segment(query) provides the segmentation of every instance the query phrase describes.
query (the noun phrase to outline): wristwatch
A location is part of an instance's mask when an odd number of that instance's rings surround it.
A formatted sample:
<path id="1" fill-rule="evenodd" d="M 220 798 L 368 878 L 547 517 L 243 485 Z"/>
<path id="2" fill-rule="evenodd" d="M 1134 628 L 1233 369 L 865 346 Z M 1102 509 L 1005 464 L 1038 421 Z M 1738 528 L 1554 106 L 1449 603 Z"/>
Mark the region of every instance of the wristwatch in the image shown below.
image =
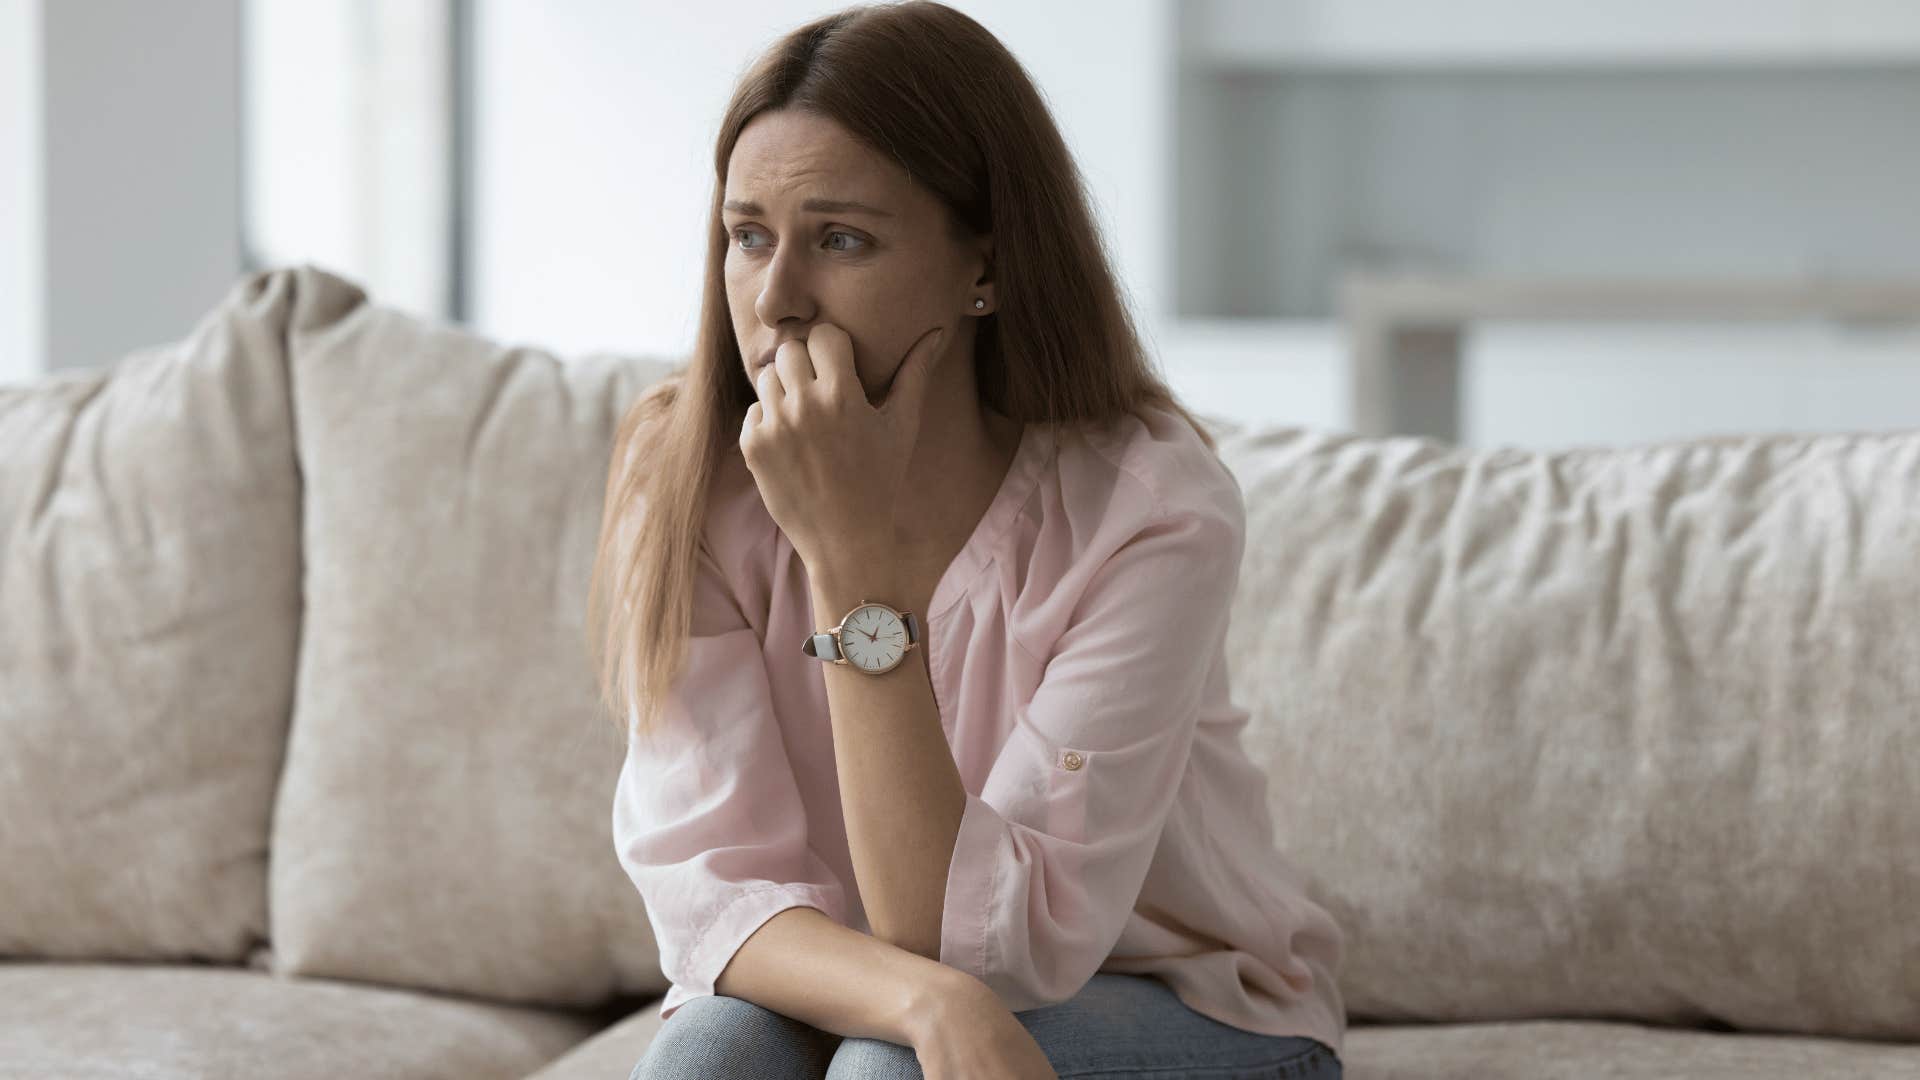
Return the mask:
<path id="1" fill-rule="evenodd" d="M 913 613 L 900 611 L 878 602 L 864 600 L 846 615 L 839 625 L 804 638 L 802 653 L 823 661 L 851 667 L 867 675 L 880 675 L 900 665 L 922 639 L 919 622 Z"/>

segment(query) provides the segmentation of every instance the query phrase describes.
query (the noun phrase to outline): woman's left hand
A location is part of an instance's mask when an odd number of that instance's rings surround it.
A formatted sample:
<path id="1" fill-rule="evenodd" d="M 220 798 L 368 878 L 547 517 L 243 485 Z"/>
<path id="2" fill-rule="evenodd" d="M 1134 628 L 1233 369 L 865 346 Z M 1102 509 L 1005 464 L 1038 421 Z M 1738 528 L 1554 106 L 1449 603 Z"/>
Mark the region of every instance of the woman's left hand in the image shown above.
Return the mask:
<path id="1" fill-rule="evenodd" d="M 760 370 L 755 382 L 759 400 L 748 407 L 738 443 L 770 514 L 809 569 L 818 570 L 827 554 L 855 565 L 887 557 L 894 540 L 894 515 L 919 433 L 925 390 L 945 332 L 938 327 L 922 335 L 900 364 L 884 401 L 871 406 L 857 372 L 850 335 L 831 323 L 814 325 L 805 342 L 790 341 L 780 346 L 773 362 Z"/>
<path id="2" fill-rule="evenodd" d="M 986 986 L 976 980 L 970 985 L 957 981 L 952 989 L 941 991 L 911 1017 L 910 1043 L 925 1080 L 1058 1080 L 1058 1073 L 1021 1019 L 1007 1009 Z"/>

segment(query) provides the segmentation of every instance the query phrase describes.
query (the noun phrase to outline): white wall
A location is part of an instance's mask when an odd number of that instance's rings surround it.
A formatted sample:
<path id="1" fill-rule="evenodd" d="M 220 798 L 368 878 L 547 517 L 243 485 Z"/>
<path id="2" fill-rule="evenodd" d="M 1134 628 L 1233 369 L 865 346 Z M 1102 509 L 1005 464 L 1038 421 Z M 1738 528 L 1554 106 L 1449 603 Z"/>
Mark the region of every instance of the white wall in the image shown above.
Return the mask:
<path id="1" fill-rule="evenodd" d="M 44 40 L 46 363 L 52 369 L 95 367 L 116 361 L 130 349 L 178 340 L 225 294 L 241 271 L 239 201 L 239 0 L 172 0 L 160 5 L 137 0 L 43 0 Z"/>
<path id="2" fill-rule="evenodd" d="M 357 279 L 366 271 L 359 259 L 364 223 L 353 216 L 362 192 L 354 171 L 362 165 L 353 131 L 359 53 L 354 31 L 363 28 L 360 2 L 315 4 L 287 0 L 248 0 L 244 9 L 243 114 L 246 242 L 255 261 L 264 266 L 309 261 Z"/>
<path id="3" fill-rule="evenodd" d="M 704 6 L 577 0 L 563 10 L 531 0 L 493 0 L 478 7 L 472 323 L 483 333 L 572 353 L 598 349 L 679 354 L 690 348 L 697 314 L 715 130 L 734 81 L 757 53 L 786 31 L 841 4 L 777 0 L 736 0 L 720 19 Z M 1123 279 L 1145 312 L 1162 307 L 1160 201 L 1167 196 L 1159 175 L 1168 155 L 1165 80 L 1170 79 L 1169 6 L 1162 0 L 1106 0 L 1096 5 L 964 0 L 955 4 L 998 35 L 1036 78 L 1086 175 Z"/>
<path id="4" fill-rule="evenodd" d="M 239 231 L 239 0 L 170 0 L 166 5 L 124 0 L 0 0 L 0 258 L 0 379 L 23 380 L 50 371 L 108 366 L 136 348 L 179 340 L 221 298 L 242 271 Z"/>
<path id="5" fill-rule="evenodd" d="M 443 295 L 445 129 L 433 122 L 447 0 L 173 0 L 0 0 L 0 381 L 109 362 L 135 346 L 177 339 L 240 273 L 238 146 L 252 141 L 247 209 L 264 263 L 309 259 L 363 278 L 381 301 L 433 315 Z M 697 307 L 713 128 L 736 75 L 775 36 L 839 5 L 802 0 L 740 0 L 722 20 L 675 5 L 579 0 L 561 8 L 528 0 L 489 0 L 475 6 L 477 79 L 471 293 L 478 332 L 563 352 L 683 353 Z M 1175 279 L 1222 297 L 1312 249 L 1301 167 L 1330 167 L 1345 135 L 1280 145 L 1267 121 L 1292 114 L 1268 76 L 1240 80 L 1228 108 L 1202 123 L 1175 120 L 1176 0 L 1071 3 L 961 0 L 1034 74 L 1086 176 L 1121 278 L 1174 386 L 1193 406 L 1237 419 L 1338 428 L 1349 424 L 1344 351 L 1337 326 L 1322 320 L 1170 318 Z M 1920 426 L 1920 328 L 1803 324 L 1487 325 L 1469 337 L 1462 439 L 1476 444 L 1612 442 L 1738 430 L 1826 430 Z M 1779 236 L 1741 233 L 1745 265 L 1779 269 L 1913 268 L 1914 200 L 1902 194 L 1920 156 L 1920 134 L 1897 109 L 1920 56 L 1888 56 L 1908 81 L 1865 65 L 1833 87 L 1886 78 L 1885 109 L 1844 108 L 1848 123 L 1796 127 L 1802 141 L 1774 151 L 1809 165 L 1788 175 L 1765 161 L 1766 138 L 1739 136 L 1745 178 L 1720 186 L 1746 199 L 1767 183 Z M 1412 139 L 1357 188 L 1376 203 L 1327 226 L 1344 244 L 1392 226 L 1411 236 L 1471 203 L 1456 173 L 1482 158 Z M 1583 169 L 1527 175 L 1499 206 L 1534 209 L 1525 237 L 1550 243 L 1594 226 L 1595 177 L 1629 167 L 1638 142 L 1625 138 L 1587 152 Z M 1210 190 L 1277 196 L 1264 217 L 1253 200 L 1221 225 L 1192 229 L 1171 208 Z M 1406 107 L 1510 122 L 1538 115 L 1422 92 Z M 1792 95 L 1826 82 L 1771 83 L 1784 117 L 1831 99 Z M 1215 131 L 1219 153 L 1183 154 L 1175 132 Z M 1611 250 L 1609 266 L 1661 268 L 1659 251 Z M 238 110 L 240 29 L 247 29 L 249 108 Z M 1545 137 L 1515 128 L 1505 152 L 1522 156 Z M 1550 87 L 1581 88 L 1582 73 L 1536 70 Z M 1594 81 L 1585 104 L 1600 110 L 1612 91 Z M 1737 65 L 1715 76 L 1721 93 L 1744 77 Z M 1198 168 L 1189 188 L 1174 191 L 1175 168 Z M 1641 183 L 1642 201 L 1669 197 L 1661 183 Z M 1457 198 L 1429 199 L 1436 172 Z M 1612 126 L 1638 131 L 1629 109 Z M 1256 303 L 1235 314 L 1279 314 Z"/>
<path id="6" fill-rule="evenodd" d="M 312 262 L 359 283 L 378 303 L 432 319 L 450 314 L 450 179 L 452 175 L 449 0 L 245 0 L 245 236 L 255 263 L 264 267 Z"/>
<path id="7" fill-rule="evenodd" d="M 562 352 L 684 353 L 697 310 L 713 130 L 734 79 L 757 52 L 785 30 L 840 5 L 786 0 L 740 0 L 716 20 L 697 8 L 581 0 L 559 10 L 530 0 L 492 0 L 478 7 L 473 265 L 474 326 L 490 336 Z M 1376 205 L 1337 221 L 1333 239 L 1366 249 L 1379 231 L 1455 227 L 1470 200 L 1431 198 L 1435 168 L 1459 196 L 1460 148 L 1409 140 L 1393 161 L 1363 154 L 1288 162 L 1303 146 L 1276 141 L 1270 80 L 1239 80 L 1238 103 L 1207 118 L 1223 151 L 1182 163 L 1175 116 L 1176 0 L 1089 3 L 962 0 L 956 4 L 1001 37 L 1034 75 L 1088 180 L 1120 273 L 1173 388 L 1194 407 L 1236 419 L 1340 429 L 1350 425 L 1345 350 L 1336 325 L 1321 318 L 1236 321 L 1170 317 L 1176 279 L 1219 296 L 1276 283 L 1274 271 L 1327 237 L 1286 228 L 1312 218 L 1313 184 L 1285 185 L 1302 170 L 1370 159 L 1374 172 L 1320 189 L 1336 208 L 1372 191 Z M 1461 439 L 1471 444 L 1557 445 L 1616 442 L 1734 431 L 1920 427 L 1920 328 L 1751 323 L 1730 325 L 1488 324 L 1468 336 Z M 1777 257 L 1740 263 L 1752 271 L 1847 268 L 1864 251 L 1883 272 L 1912 265 L 1907 250 L 1859 222 L 1912 219 L 1916 204 L 1850 161 L 1920 161 L 1920 131 L 1878 114 L 1841 127 L 1815 125 L 1839 160 L 1786 177 L 1763 159 L 1747 173 L 1791 194 L 1768 208 L 1779 235 L 1746 234 L 1719 255 L 1765 249 Z M 1571 235 L 1629 235 L 1580 208 L 1600 177 L 1635 168 L 1635 116 L 1615 114 L 1617 139 L 1585 147 L 1584 172 L 1541 171 L 1502 195 L 1502 209 L 1547 208 L 1524 225 L 1538 249 Z M 1172 206 L 1217 189 L 1245 199 L 1212 230 L 1187 227 Z M 1668 249 L 1614 252 L 1608 266 L 1670 272 L 1677 256 Z M 1831 98 L 1800 96 L 1791 80 L 1772 86 L 1784 109 L 1812 109 Z M 1674 97 L 1661 107 L 1703 108 L 1742 77 L 1732 64 L 1714 99 Z M 1505 101 L 1482 116 L 1487 124 L 1539 116 Z M 1572 69 L 1545 78 L 1560 94 L 1589 85 Z M 1458 94 L 1414 100 L 1444 121 Z M 1814 230 L 1801 262 L 1785 257 L 1799 230 Z M 1173 190 L 1176 168 L 1197 169 L 1198 189 Z M 1852 177 L 1851 201 L 1814 180 Z M 1261 302 L 1225 312 L 1272 316 L 1286 309 Z M 1701 55 L 1712 56 L 1712 21 L 1700 23 Z M 1356 136 L 1325 133 L 1306 153 Z M 1658 184 L 1635 189 L 1658 212 Z M 1596 81 L 1589 112 L 1611 102 Z M 1515 136 L 1506 151 L 1524 156 L 1532 144 Z M 1606 16 L 1628 22 L 1653 5 Z"/>
<path id="8" fill-rule="evenodd" d="M 43 369 L 44 361 L 42 198 L 40 183 L 43 159 L 39 60 L 41 33 L 38 0 L 0 0 L 0 383 L 26 381 Z"/>

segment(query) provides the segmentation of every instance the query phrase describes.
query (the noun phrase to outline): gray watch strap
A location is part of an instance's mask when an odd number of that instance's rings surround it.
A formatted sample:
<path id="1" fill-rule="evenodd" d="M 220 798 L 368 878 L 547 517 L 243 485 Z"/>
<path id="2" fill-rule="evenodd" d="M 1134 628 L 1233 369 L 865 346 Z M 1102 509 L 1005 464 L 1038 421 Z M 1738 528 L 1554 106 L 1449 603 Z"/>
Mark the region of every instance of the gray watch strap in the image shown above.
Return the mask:
<path id="1" fill-rule="evenodd" d="M 803 653 L 825 661 L 834 661 L 841 658 L 836 636 L 829 632 L 820 632 L 803 641 Z M 902 619 L 906 628 L 909 642 L 917 644 L 922 640 L 917 614 L 908 611 Z"/>

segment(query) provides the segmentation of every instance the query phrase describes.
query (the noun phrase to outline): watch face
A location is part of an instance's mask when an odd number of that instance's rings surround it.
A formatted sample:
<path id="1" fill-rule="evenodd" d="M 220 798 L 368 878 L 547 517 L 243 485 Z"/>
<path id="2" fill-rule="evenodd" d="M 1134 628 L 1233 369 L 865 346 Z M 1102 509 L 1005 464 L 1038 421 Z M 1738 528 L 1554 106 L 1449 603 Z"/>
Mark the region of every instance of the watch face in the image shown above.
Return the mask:
<path id="1" fill-rule="evenodd" d="M 894 611 L 882 605 L 869 604 L 855 610 L 844 622 L 839 635 L 841 653 L 850 663 L 869 673 L 884 672 L 899 664 L 904 656 L 908 642 L 904 623 Z"/>

